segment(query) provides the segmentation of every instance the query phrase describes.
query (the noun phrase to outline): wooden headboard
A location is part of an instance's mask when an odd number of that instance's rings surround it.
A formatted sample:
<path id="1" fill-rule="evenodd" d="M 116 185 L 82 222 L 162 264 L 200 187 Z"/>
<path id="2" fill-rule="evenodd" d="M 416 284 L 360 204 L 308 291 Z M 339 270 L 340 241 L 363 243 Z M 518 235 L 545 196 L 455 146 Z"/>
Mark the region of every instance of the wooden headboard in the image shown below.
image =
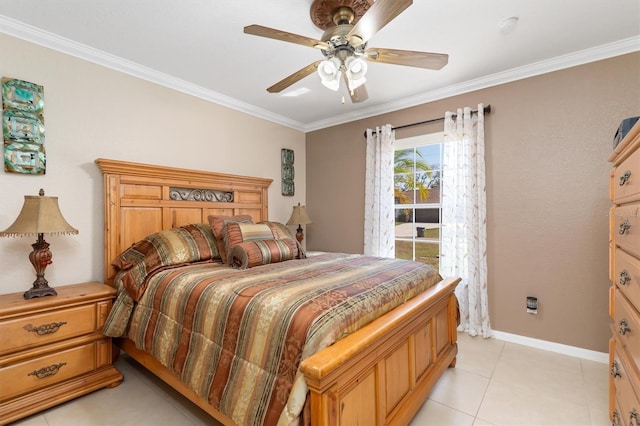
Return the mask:
<path id="1" fill-rule="evenodd" d="M 110 264 L 123 251 L 134 243 L 155 232 L 191 223 L 207 223 L 208 215 L 250 215 L 255 222 L 268 220 L 268 188 L 273 179 L 260 178 L 176 168 L 106 159 L 96 159 L 104 178 L 104 282 L 112 286 L 116 271 Z"/>

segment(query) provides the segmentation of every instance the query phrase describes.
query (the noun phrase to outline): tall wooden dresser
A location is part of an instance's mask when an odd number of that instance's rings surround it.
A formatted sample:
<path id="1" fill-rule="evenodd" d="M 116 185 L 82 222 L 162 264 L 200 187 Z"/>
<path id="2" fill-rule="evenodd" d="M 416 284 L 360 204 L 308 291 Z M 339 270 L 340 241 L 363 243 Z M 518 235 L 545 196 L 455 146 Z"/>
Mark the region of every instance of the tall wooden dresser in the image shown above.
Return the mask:
<path id="1" fill-rule="evenodd" d="M 640 426 L 640 122 L 639 120 L 614 150 L 609 159 L 612 163 L 613 167 L 610 173 L 610 197 L 613 203 L 610 212 L 610 278 L 611 282 L 609 312 L 612 319 L 611 327 L 613 336 L 610 341 L 610 390 L 609 394 L 610 416 L 613 425 Z"/>

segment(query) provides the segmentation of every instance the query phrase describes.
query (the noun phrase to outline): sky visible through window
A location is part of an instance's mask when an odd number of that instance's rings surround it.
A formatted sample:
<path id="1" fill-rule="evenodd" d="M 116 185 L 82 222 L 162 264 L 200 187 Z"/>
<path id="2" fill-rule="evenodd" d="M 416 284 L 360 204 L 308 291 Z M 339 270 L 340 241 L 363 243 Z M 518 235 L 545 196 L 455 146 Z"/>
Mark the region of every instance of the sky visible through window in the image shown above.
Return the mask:
<path id="1" fill-rule="evenodd" d="M 420 153 L 421 153 L 423 160 L 428 164 L 434 168 L 439 169 L 441 168 L 441 161 L 440 154 L 441 144 L 433 144 L 419 147 L 415 150 Z"/>

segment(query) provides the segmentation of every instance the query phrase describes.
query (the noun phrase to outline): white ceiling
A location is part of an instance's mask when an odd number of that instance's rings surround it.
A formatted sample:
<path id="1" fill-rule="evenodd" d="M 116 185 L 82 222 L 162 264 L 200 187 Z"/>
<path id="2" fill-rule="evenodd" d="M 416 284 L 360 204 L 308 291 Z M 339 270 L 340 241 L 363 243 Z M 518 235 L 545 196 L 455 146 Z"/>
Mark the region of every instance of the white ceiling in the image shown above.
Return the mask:
<path id="1" fill-rule="evenodd" d="M 450 62 L 442 70 L 436 71 L 371 62 L 367 76 L 368 101 L 352 105 L 343 85 L 338 93 L 326 89 L 314 73 L 279 94 L 268 94 L 266 88 L 323 56 L 317 49 L 244 34 L 243 26 L 257 24 L 305 36 L 320 39 L 323 32 L 310 21 L 309 10 L 312 0 L 134 0 L 0 0 L 0 32 L 31 41 L 304 131 L 308 131 L 574 65 L 640 50 L 640 0 L 418 0 L 370 39 L 369 47 L 448 53 Z M 506 35 L 500 32 L 501 21 L 512 16 L 520 18 L 514 32 Z"/>

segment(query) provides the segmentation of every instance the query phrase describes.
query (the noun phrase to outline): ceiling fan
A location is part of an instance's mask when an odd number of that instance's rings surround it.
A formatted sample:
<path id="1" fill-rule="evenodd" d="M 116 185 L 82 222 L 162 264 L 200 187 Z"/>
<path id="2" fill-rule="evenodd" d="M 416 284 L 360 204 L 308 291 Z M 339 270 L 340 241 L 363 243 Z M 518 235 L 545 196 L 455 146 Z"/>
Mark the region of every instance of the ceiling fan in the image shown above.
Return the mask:
<path id="1" fill-rule="evenodd" d="M 244 28 L 244 33 L 283 41 L 320 49 L 325 59 L 316 61 L 295 72 L 267 89 L 271 93 L 277 93 L 315 72 L 319 74 L 323 85 L 333 90 L 338 90 L 341 78 L 345 81 L 352 103 L 363 102 L 369 97 L 364 85 L 368 62 L 377 62 L 437 70 L 445 66 L 449 60 L 446 54 L 368 47 L 367 42 L 376 33 L 413 3 L 413 0 L 314 0 L 310 9 L 311 19 L 316 26 L 325 31 L 320 40 L 258 25 L 249 25 Z"/>

